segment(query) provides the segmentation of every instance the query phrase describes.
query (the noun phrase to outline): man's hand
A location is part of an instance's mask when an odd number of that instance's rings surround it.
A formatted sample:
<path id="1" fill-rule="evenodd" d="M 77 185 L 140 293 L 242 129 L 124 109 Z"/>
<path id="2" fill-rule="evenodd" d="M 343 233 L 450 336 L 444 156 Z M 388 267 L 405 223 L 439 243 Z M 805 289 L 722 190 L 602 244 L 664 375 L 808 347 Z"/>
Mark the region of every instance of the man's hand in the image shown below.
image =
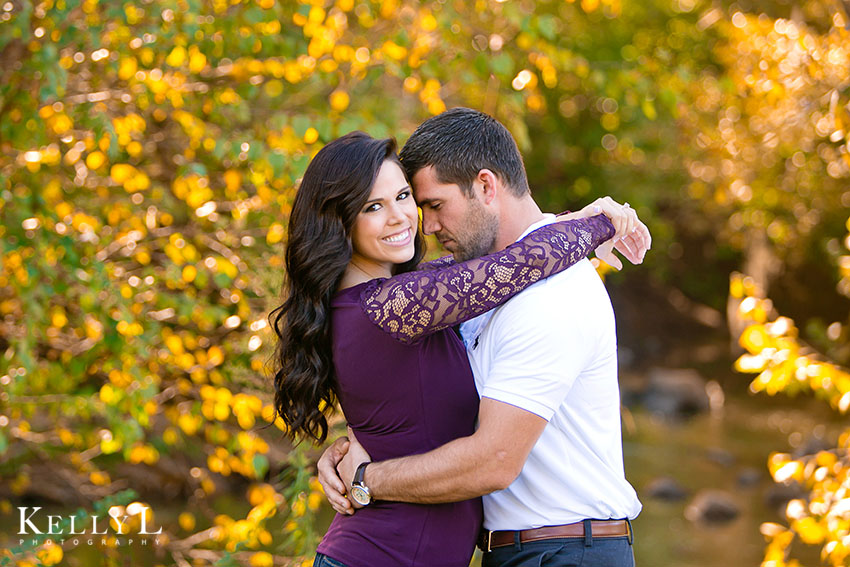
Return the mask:
<path id="1" fill-rule="evenodd" d="M 371 462 L 371 457 L 357 440 L 353 431 L 349 428 L 348 430 L 350 443 L 349 444 L 348 451 L 337 465 L 336 470 L 346 489 L 352 484 L 357 467 L 364 462 Z M 354 501 L 346 500 L 348 504 L 356 509 L 362 507 Z M 368 488 L 368 476 L 365 479 L 365 483 Z M 352 509 L 348 514 L 354 513 Z M 368 468 L 366 472 L 368 474 Z"/>
<path id="2" fill-rule="evenodd" d="M 472 435 L 453 440 L 427 453 L 373 462 L 365 469 L 365 480 L 373 499 L 427 504 L 463 501 L 508 487 L 520 473 L 531 450 L 548 422 L 541 417 L 512 405 L 484 397 L 481 401 L 479 411 L 479 428 Z M 354 451 L 359 451 L 352 437 L 350 452 L 340 464 L 340 476 L 345 481 L 350 481 L 358 465 L 369 458 L 365 452 L 359 457 L 354 457 Z"/>
<path id="3" fill-rule="evenodd" d="M 336 467 L 343 459 L 349 450 L 349 441 L 347 437 L 341 437 L 326 449 L 317 463 L 318 478 L 327 499 L 334 510 L 341 514 L 353 514 L 352 506 L 346 496 L 348 486 L 339 478 Z"/>

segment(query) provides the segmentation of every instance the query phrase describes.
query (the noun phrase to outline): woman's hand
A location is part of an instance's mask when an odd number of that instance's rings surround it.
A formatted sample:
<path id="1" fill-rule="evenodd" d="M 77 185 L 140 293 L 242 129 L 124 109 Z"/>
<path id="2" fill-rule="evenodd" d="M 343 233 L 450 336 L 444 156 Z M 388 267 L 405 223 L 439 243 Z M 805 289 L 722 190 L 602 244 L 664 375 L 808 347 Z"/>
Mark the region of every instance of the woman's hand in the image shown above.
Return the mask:
<path id="1" fill-rule="evenodd" d="M 622 268 L 622 263 L 613 253 L 613 249 L 617 250 L 633 264 L 641 263 L 646 253 L 651 247 L 651 236 L 646 225 L 639 220 L 635 211 L 627 204 L 621 205 L 607 196 L 596 200 L 579 211 L 557 217 L 558 220 L 567 220 L 605 214 L 611 221 L 615 229 L 615 235 L 596 249 L 596 256 L 618 270 Z"/>
<path id="2" fill-rule="evenodd" d="M 324 451 L 317 464 L 318 479 L 323 489 L 325 495 L 334 510 L 341 514 L 351 515 L 354 511 L 350 502 L 346 497 L 347 487 L 338 475 L 336 467 L 343 459 L 349 450 L 350 443 L 348 437 L 340 437 Z"/>

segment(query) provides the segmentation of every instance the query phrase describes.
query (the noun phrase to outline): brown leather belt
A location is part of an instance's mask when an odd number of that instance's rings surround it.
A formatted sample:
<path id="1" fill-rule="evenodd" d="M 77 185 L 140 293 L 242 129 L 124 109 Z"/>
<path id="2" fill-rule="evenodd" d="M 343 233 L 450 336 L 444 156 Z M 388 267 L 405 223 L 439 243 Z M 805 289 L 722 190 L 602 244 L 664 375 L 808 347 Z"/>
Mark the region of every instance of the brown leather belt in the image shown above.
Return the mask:
<path id="1" fill-rule="evenodd" d="M 484 552 L 488 552 L 495 548 L 514 544 L 518 533 L 520 543 L 524 543 L 543 540 L 566 538 L 586 538 L 584 521 L 570 524 L 554 526 L 546 526 L 538 528 L 519 531 L 491 531 L 483 530 L 479 539 L 479 546 Z M 589 521 L 591 533 L 589 537 L 631 537 L 630 523 L 624 519 L 622 520 L 593 520 Z"/>

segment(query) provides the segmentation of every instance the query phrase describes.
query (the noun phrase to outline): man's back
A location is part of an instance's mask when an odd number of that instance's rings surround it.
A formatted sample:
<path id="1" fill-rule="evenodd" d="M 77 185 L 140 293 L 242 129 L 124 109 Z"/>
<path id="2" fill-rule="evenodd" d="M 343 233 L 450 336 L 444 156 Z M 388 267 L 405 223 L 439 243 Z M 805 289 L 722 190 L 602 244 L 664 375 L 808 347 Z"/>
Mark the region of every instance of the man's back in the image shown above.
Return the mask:
<path id="1" fill-rule="evenodd" d="M 606 290 L 589 261 L 585 260 L 562 273 L 538 283 L 481 319 L 464 325 L 463 332 L 480 395 L 524 409 L 549 421 L 531 452 L 519 477 L 507 489 L 484 496 L 485 528 L 489 530 L 515 530 L 557 524 L 567 524 L 587 518 L 635 518 L 641 507 L 634 490 L 625 479 L 623 465 L 614 313 Z"/>

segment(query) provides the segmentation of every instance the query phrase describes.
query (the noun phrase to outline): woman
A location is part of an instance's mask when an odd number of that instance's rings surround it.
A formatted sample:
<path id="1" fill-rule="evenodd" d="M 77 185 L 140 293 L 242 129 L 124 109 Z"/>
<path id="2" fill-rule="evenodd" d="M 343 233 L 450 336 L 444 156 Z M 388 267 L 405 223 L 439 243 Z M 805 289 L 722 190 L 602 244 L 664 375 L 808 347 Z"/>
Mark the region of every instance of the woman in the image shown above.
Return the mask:
<path id="1" fill-rule="evenodd" d="M 280 340 L 276 354 L 275 405 L 291 436 L 325 441 L 328 428 L 326 417 L 337 399 L 358 439 L 377 461 L 429 450 L 456 438 L 472 434 L 479 401 L 463 343 L 450 327 L 495 307 L 533 283 L 569 267 L 615 233 L 609 220 L 602 216 L 555 223 L 539 229 L 502 251 L 458 264 L 446 258 L 413 269 L 424 254 L 418 212 L 392 140 L 376 140 L 356 131 L 327 145 L 314 157 L 303 177 L 288 225 L 286 302 L 270 315 Z M 427 506 L 379 501 L 351 516 L 337 515 L 320 545 L 316 565 L 349 566 L 399 565 L 468 566 L 481 521 L 480 500 Z"/>

